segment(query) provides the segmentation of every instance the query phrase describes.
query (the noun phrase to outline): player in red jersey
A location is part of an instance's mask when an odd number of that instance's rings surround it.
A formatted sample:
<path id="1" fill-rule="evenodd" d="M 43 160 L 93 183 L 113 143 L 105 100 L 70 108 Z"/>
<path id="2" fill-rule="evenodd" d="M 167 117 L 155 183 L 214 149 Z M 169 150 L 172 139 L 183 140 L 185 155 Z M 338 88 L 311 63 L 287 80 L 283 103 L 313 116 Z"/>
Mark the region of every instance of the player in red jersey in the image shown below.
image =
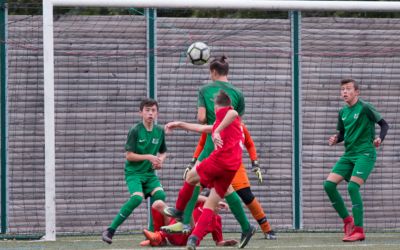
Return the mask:
<path id="1" fill-rule="evenodd" d="M 243 133 L 239 116 L 237 111 L 233 110 L 230 99 L 225 91 L 221 90 L 215 99 L 215 108 L 216 120 L 213 125 L 204 125 L 181 122 L 173 122 L 169 123 L 165 126 L 166 134 L 176 128 L 203 133 L 212 133 L 212 137 L 215 149 L 206 159 L 192 169 L 187 173 L 186 180 L 179 194 L 176 204 L 176 208 L 168 208 L 164 210 L 164 213 L 181 221 L 184 209 L 191 197 L 196 184 L 201 183 L 202 185 L 211 189 L 210 195 L 205 202 L 203 212 L 189 238 L 187 244 L 187 249 L 192 250 L 196 249 L 196 245 L 201 241 L 205 234 L 207 226 L 210 222 L 217 207 L 219 201 L 228 194 L 234 191 L 231 185 L 230 185 L 242 161 Z M 243 248 L 248 242 L 257 229 L 251 225 L 251 228 L 240 243 L 239 248 Z"/>
<path id="2" fill-rule="evenodd" d="M 250 182 L 248 178 L 244 164 L 242 163 L 234 178 L 232 182 L 232 186 L 242 200 L 248 208 L 253 216 L 260 226 L 263 232 L 266 239 L 275 240 L 276 238 L 276 234 L 272 229 L 263 209 L 251 190 Z M 249 154 L 252 164 L 252 170 L 256 175 L 258 179 L 260 185 L 263 181 L 262 174 L 259 166 L 257 153 L 255 145 L 253 140 L 246 126 L 242 122 L 242 126 L 244 134 L 244 144 Z M 204 147 L 206 139 L 206 133 L 203 133 L 200 138 L 192 159 L 192 160 L 185 171 L 185 173 L 191 169 L 195 164 L 198 158 Z"/>

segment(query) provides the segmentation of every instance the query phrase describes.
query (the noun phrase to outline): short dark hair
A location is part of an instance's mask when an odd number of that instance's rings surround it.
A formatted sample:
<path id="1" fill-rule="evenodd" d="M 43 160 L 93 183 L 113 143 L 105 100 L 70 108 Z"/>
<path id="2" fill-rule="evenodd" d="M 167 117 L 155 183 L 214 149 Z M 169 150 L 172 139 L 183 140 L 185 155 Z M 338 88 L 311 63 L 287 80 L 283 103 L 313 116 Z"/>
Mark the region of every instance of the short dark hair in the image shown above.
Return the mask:
<path id="1" fill-rule="evenodd" d="M 209 67 L 210 71 L 214 70 L 220 75 L 224 76 L 228 75 L 229 69 L 229 65 L 227 61 L 227 57 L 224 55 L 219 58 L 214 58 L 209 65 Z"/>
<path id="2" fill-rule="evenodd" d="M 359 89 L 359 84 L 353 79 L 349 78 L 347 79 L 342 79 L 341 82 L 341 86 L 348 83 L 353 83 L 354 89 L 357 90 Z"/>
<path id="3" fill-rule="evenodd" d="M 147 99 L 143 99 L 140 104 L 140 111 L 143 111 L 143 108 L 146 107 L 152 107 L 152 106 L 156 105 L 158 111 L 159 106 L 158 108 L 158 102 L 156 100 L 149 98 L 145 98 Z"/>
<path id="4" fill-rule="evenodd" d="M 223 90 L 220 90 L 218 94 L 215 98 L 215 104 L 219 106 L 224 107 L 231 106 L 231 100 L 227 93 Z"/>

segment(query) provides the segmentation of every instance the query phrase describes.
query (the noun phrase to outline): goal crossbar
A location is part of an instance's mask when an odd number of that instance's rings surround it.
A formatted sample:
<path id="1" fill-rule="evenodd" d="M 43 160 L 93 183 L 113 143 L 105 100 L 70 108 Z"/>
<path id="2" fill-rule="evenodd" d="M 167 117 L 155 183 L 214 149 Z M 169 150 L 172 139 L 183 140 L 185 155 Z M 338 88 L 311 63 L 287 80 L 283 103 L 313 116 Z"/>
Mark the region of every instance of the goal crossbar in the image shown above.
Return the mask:
<path id="1" fill-rule="evenodd" d="M 118 0 L 114 1 L 104 0 L 49 0 L 50 3 L 55 6 L 76 6 L 99 7 L 127 7 L 150 8 L 185 8 L 224 9 L 253 9 L 276 10 L 293 10 L 304 11 L 309 10 L 330 11 L 334 10 L 351 11 L 392 11 L 400 8 L 400 1 L 324 1 L 269 0 L 250 0 L 246 1 L 236 0 L 221 0 L 217 1 L 213 0 L 204 0 L 200 1 L 192 0 L 171 0 L 167 1 L 163 0 Z"/>

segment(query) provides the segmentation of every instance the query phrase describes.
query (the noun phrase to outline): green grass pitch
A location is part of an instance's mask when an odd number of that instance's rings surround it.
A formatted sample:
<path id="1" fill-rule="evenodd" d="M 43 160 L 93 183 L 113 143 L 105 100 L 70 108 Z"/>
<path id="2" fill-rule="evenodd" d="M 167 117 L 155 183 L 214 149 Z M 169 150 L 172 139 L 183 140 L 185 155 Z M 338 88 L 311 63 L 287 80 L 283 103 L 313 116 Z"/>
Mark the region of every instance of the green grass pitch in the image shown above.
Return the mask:
<path id="1" fill-rule="evenodd" d="M 319 249 L 323 250 L 338 249 L 347 249 L 351 250 L 362 249 L 400 249 L 400 233 L 367 233 L 365 242 L 343 243 L 341 240 L 342 234 L 336 233 L 279 233 L 277 241 L 264 240 L 262 233 L 256 233 L 245 249 L 251 250 L 254 249 Z M 139 244 L 144 238 L 141 234 L 125 235 L 116 235 L 112 245 L 105 244 L 100 239 L 100 234 L 97 236 L 75 237 L 58 236 L 56 242 L 27 241 L 5 240 L 0 240 L 0 249 L 3 250 L 28 250 L 57 249 L 61 250 L 65 249 L 75 249 L 79 250 L 83 249 L 110 250 L 154 249 L 163 249 L 167 250 L 184 249 L 184 247 L 168 246 L 160 248 L 152 247 L 140 247 Z M 237 247 L 216 247 L 210 236 L 207 236 L 202 243 L 197 249 L 237 249 Z M 225 233 L 224 236 L 227 239 L 237 239 L 240 237 L 239 233 Z"/>

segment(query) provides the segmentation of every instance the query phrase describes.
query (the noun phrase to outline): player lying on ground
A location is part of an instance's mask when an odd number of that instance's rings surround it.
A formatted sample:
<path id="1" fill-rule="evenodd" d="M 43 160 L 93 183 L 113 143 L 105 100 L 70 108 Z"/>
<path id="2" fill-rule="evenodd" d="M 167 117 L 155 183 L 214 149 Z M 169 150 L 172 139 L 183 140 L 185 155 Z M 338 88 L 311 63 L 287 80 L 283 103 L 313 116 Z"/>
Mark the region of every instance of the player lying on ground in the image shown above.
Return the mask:
<path id="1" fill-rule="evenodd" d="M 188 172 L 186 178 L 185 182 L 179 193 L 176 203 L 176 208 L 167 208 L 164 212 L 169 216 L 182 220 L 183 212 L 194 191 L 196 185 L 200 183 L 204 186 L 210 188 L 210 195 L 207 199 L 204 205 L 204 210 L 191 234 L 188 239 L 187 246 L 187 250 L 192 250 L 196 249 L 196 245 L 203 239 L 206 229 L 214 214 L 220 200 L 228 193 L 233 191 L 231 183 L 242 161 L 242 154 L 243 136 L 240 119 L 237 111 L 232 109 L 230 98 L 222 89 L 215 98 L 215 108 L 216 120 L 214 125 L 204 125 L 181 122 L 174 122 L 168 123 L 165 127 L 166 134 L 178 128 L 190 131 L 212 133 L 215 150 L 203 161 Z M 239 247 L 244 248 L 256 230 L 254 226 L 251 226 L 249 231 L 245 232 L 240 242 Z"/>
<path id="2" fill-rule="evenodd" d="M 354 79 L 345 79 L 341 81 L 341 96 L 346 104 L 339 112 L 337 126 L 338 134 L 334 135 L 329 138 L 329 145 L 334 145 L 344 140 L 345 152 L 332 169 L 324 184 L 324 188 L 334 208 L 343 220 L 344 224 L 344 236 L 343 241 L 347 242 L 360 241 L 365 240 L 365 235 L 363 227 L 363 204 L 360 192 L 360 188 L 365 182 L 372 171 L 376 160 L 376 148 L 380 146 L 386 135 L 389 127 L 386 122 L 370 103 L 366 102 L 359 97 L 359 86 Z M 354 219 L 349 214 L 341 196 L 337 189 L 337 185 L 343 180 L 347 180 L 348 184 L 347 188 L 352 202 L 352 212 Z M 381 128 L 379 137 L 375 138 L 375 124 L 378 123 Z"/>
<path id="3" fill-rule="evenodd" d="M 242 163 L 234 178 L 232 182 L 232 186 L 242 200 L 248 208 L 253 216 L 256 220 L 260 226 L 263 232 L 266 239 L 276 240 L 276 235 L 269 223 L 261 205 L 255 197 L 251 189 L 250 182 L 248 178 L 244 164 Z M 242 122 L 242 127 L 244 134 L 244 144 L 249 154 L 252 164 L 252 170 L 256 175 L 258 179 L 259 184 L 262 184 L 263 180 L 261 170 L 258 162 L 258 158 L 256 148 L 253 140 L 246 126 Z M 189 170 L 195 166 L 197 159 L 202 151 L 206 140 L 206 133 L 203 133 L 200 137 L 199 141 L 193 156 L 192 160 L 187 167 L 184 174 L 184 177 Z"/>
<path id="4" fill-rule="evenodd" d="M 143 232 L 147 240 L 141 242 L 141 246 L 162 246 L 167 244 L 167 239 L 172 245 L 181 246 L 185 246 L 189 237 L 189 234 L 178 233 L 170 234 L 159 230 L 162 226 L 176 223 L 176 219 L 166 216 L 163 211 L 167 206 L 163 201 L 157 200 L 152 206 L 152 211 L 154 227 L 154 232 L 149 231 L 144 228 Z M 211 222 L 206 229 L 206 234 L 211 233 L 212 237 L 215 242 L 216 246 L 233 246 L 239 243 L 235 240 L 223 240 L 221 217 L 217 213 L 220 209 L 229 209 L 227 204 L 223 201 L 219 202 L 217 211 L 213 216 Z M 203 212 L 203 207 L 206 200 L 206 196 L 200 195 L 196 204 L 195 210 L 193 212 L 193 225 L 197 223 L 198 220 Z"/>

